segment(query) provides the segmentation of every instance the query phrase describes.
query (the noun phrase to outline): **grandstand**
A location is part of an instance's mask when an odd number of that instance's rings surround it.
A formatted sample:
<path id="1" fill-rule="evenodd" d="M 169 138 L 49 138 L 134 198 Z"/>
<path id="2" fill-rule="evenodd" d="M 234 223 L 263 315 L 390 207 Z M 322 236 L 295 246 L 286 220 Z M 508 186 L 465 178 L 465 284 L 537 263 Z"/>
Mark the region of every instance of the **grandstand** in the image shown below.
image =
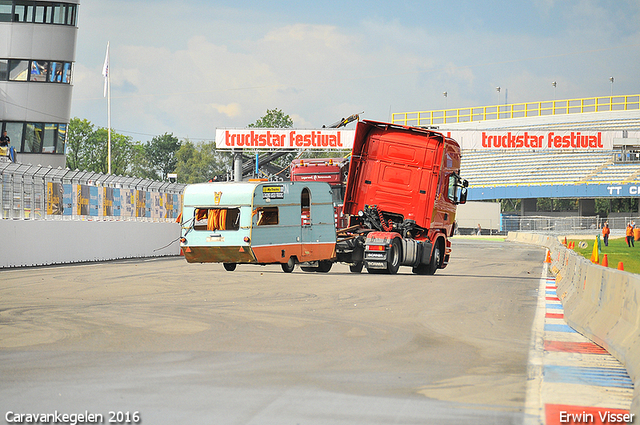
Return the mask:
<path id="1" fill-rule="evenodd" d="M 469 200 L 508 199 L 524 199 L 521 215 L 532 213 L 523 206 L 535 206 L 535 197 L 578 198 L 581 204 L 593 205 L 595 197 L 638 197 L 640 182 L 640 95 L 621 96 L 534 102 L 530 103 L 444 110 L 394 113 L 391 121 L 401 124 L 434 127 L 445 134 L 449 134 L 461 144 L 462 150 L 461 174 L 470 182 Z M 487 143 L 487 134 L 498 134 L 497 138 L 512 138 L 517 135 L 536 134 L 544 141 L 535 147 L 505 145 L 497 146 Z M 597 135 L 598 140 L 608 140 L 598 145 L 563 148 L 552 143 L 553 138 L 564 134 L 567 141 L 577 135 Z M 588 207 L 580 211 L 589 214 L 593 208 Z"/>

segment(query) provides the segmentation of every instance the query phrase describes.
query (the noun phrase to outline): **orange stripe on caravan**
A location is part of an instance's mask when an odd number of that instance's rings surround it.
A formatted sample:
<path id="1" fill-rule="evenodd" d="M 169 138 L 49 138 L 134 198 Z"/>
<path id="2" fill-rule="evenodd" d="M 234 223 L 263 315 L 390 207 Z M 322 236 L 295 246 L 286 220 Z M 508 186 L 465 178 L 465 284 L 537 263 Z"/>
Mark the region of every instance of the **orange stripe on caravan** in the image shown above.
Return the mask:
<path id="1" fill-rule="evenodd" d="M 311 244 L 288 244 L 261 246 L 251 246 L 258 263 L 286 263 L 290 257 L 295 256 L 299 262 L 315 261 L 329 259 L 335 257 L 335 243 L 315 243 Z"/>

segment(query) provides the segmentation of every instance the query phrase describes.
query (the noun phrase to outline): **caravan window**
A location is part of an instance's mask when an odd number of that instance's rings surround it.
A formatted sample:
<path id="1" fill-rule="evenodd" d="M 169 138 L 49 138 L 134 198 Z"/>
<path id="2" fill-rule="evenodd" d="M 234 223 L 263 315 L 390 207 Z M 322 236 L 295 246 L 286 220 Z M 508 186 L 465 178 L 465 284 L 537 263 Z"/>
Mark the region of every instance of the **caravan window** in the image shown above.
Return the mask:
<path id="1" fill-rule="evenodd" d="M 259 207 L 256 209 L 257 223 L 258 226 L 269 225 L 277 225 L 279 222 L 279 214 L 278 207 Z"/>
<path id="2" fill-rule="evenodd" d="M 311 204 L 311 199 L 310 192 L 308 188 L 304 188 L 301 193 L 301 226 L 311 226 L 311 210 L 310 208 Z"/>
<path id="3" fill-rule="evenodd" d="M 204 230 L 208 231 L 221 230 L 239 230 L 240 216 L 240 212 L 239 208 L 210 208 L 203 207 L 199 208 L 196 208 L 194 214 L 194 230 Z"/>

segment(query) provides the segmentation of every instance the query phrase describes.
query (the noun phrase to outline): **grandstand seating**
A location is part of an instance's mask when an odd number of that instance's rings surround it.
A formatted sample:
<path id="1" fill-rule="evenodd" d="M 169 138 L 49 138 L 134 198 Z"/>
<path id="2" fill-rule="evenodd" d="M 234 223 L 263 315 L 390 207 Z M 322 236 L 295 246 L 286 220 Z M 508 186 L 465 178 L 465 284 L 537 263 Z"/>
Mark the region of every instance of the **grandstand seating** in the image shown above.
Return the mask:
<path id="1" fill-rule="evenodd" d="M 491 150 L 485 151 L 467 150 L 462 152 L 461 171 L 462 176 L 468 180 L 471 187 L 486 186 L 501 186 L 543 184 L 565 184 L 609 182 L 640 181 L 640 162 L 614 162 L 614 157 L 617 153 L 613 151 L 581 152 L 571 151 L 551 151 L 547 150 L 533 151 L 509 151 Z"/>

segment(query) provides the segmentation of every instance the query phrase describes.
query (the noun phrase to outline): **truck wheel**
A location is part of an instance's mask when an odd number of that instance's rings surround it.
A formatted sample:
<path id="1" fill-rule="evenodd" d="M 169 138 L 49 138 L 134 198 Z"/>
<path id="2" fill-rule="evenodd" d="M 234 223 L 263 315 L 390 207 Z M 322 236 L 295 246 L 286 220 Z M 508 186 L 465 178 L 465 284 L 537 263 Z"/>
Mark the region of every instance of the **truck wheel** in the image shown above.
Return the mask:
<path id="1" fill-rule="evenodd" d="M 349 266 L 351 272 L 354 273 L 361 273 L 362 269 L 363 269 L 364 263 L 361 261 L 359 261 Z"/>
<path id="2" fill-rule="evenodd" d="M 236 268 L 237 264 L 235 263 L 223 263 L 223 265 L 226 271 L 234 271 Z"/>
<path id="3" fill-rule="evenodd" d="M 326 273 L 330 271 L 332 267 L 332 262 L 328 260 L 321 260 L 323 261 L 319 261 L 319 264 L 315 271 L 322 273 Z"/>
<path id="4" fill-rule="evenodd" d="M 435 274 L 436 270 L 438 269 L 440 265 L 442 260 L 442 256 L 441 243 L 437 242 L 435 246 L 428 269 L 427 274 L 431 275 Z"/>
<path id="5" fill-rule="evenodd" d="M 389 248 L 389 251 L 387 259 L 387 270 L 389 274 L 396 274 L 399 270 L 401 254 L 401 244 L 399 238 L 395 238 Z"/>
<path id="6" fill-rule="evenodd" d="M 287 263 L 281 263 L 282 270 L 286 273 L 290 273 L 294 270 L 295 266 L 295 261 L 293 257 L 290 257 Z"/>

